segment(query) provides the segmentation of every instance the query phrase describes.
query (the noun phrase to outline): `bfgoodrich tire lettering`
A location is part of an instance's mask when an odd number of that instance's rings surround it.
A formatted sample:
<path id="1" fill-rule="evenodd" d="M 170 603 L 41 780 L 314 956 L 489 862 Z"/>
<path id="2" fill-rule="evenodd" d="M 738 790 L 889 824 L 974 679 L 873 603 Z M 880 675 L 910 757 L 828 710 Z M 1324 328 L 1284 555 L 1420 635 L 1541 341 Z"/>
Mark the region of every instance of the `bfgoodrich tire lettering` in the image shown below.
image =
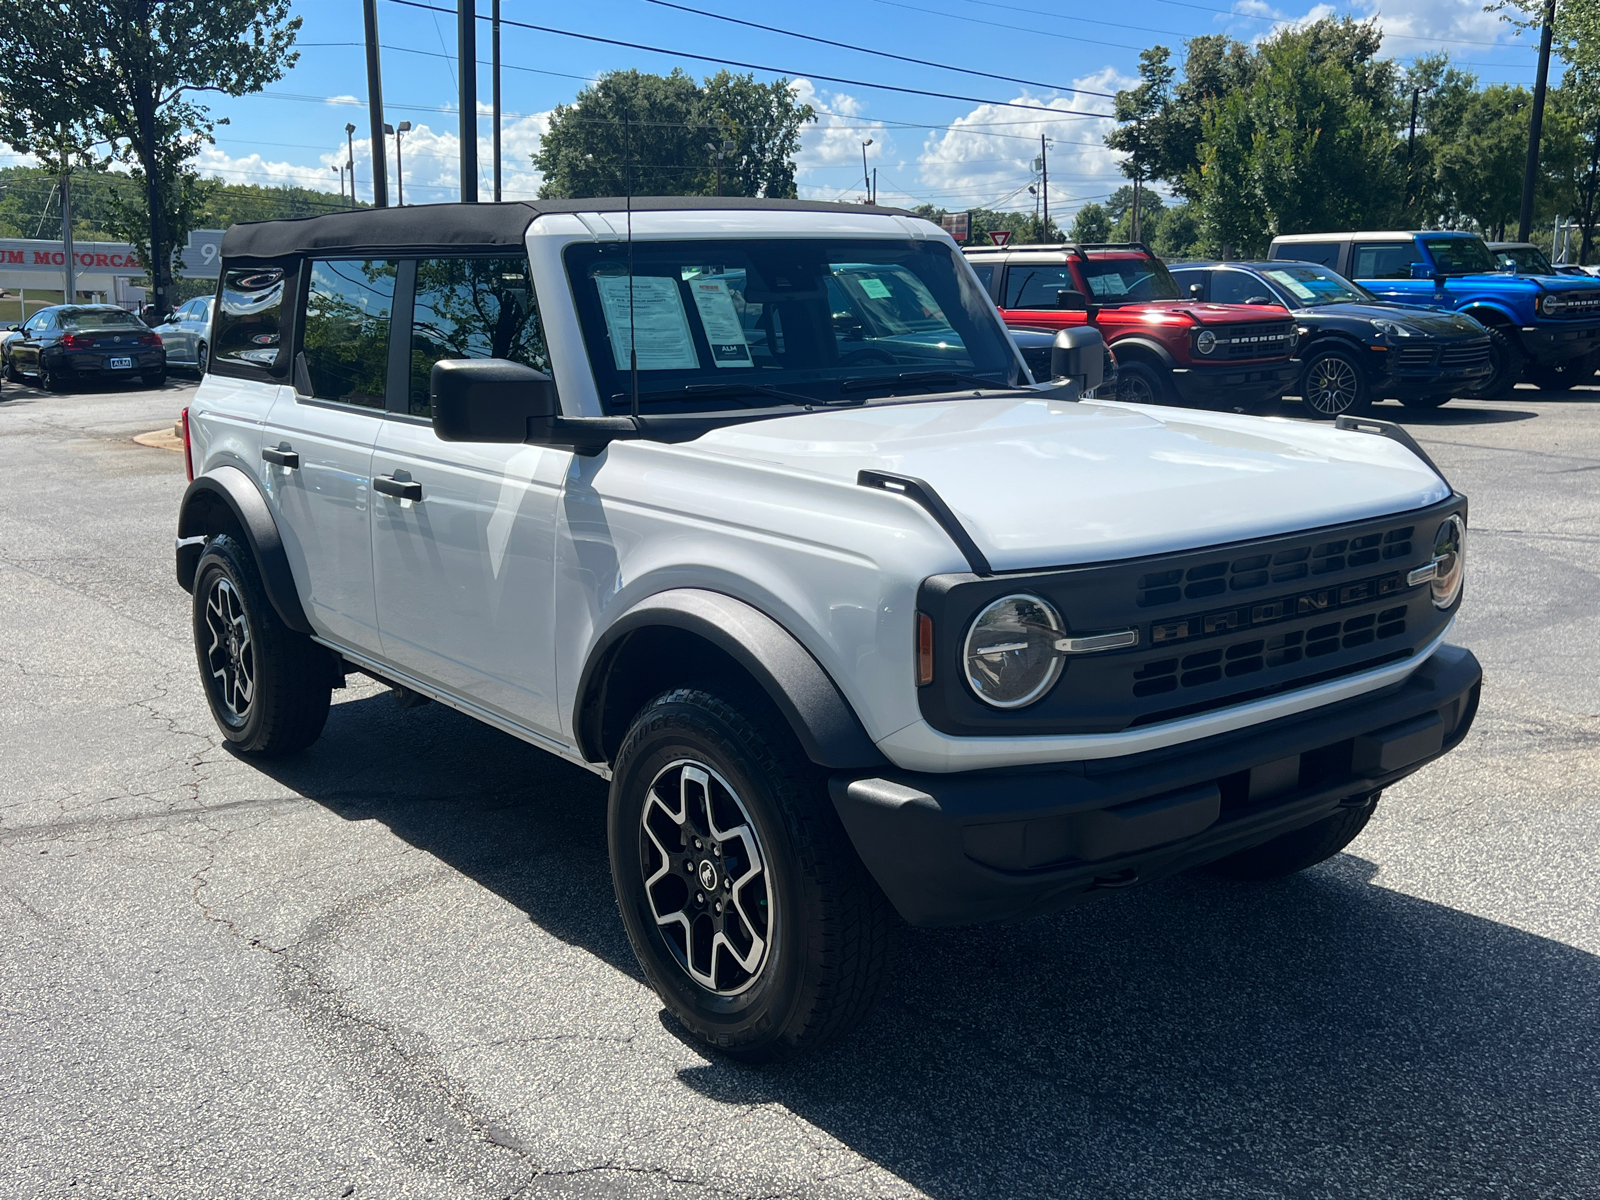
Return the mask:
<path id="1" fill-rule="evenodd" d="M 215 720 L 227 741 L 241 752 L 267 756 L 286 754 L 305 748 L 318 738 L 328 715 L 332 681 L 331 652 L 284 626 L 265 595 L 258 569 L 247 547 L 228 535 L 218 535 L 208 543 L 197 565 L 193 593 L 193 629 L 200 676 Z"/>
<path id="2" fill-rule="evenodd" d="M 643 971 L 665 1005 L 690 1032 L 736 1057 L 752 1061 L 782 1060 L 806 1053 L 848 1032 L 866 1014 L 878 992 L 887 956 L 890 907 L 856 856 L 828 798 L 824 782 L 779 717 L 752 695 L 735 703 L 703 690 L 685 688 L 663 693 L 640 711 L 618 751 L 609 800 L 608 827 L 612 872 L 624 924 Z"/>

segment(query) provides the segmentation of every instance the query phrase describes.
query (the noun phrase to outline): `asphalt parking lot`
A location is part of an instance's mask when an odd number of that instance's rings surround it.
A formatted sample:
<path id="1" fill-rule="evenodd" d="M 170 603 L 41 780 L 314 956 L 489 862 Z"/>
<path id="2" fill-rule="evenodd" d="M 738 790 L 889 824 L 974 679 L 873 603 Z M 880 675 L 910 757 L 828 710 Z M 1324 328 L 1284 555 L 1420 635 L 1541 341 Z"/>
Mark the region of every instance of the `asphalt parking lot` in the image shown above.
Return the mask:
<path id="1" fill-rule="evenodd" d="M 1390 792 L 1350 851 L 1297 878 L 1262 886 L 1184 876 L 1025 925 L 901 933 L 892 983 L 866 1026 L 825 1058 L 758 1070 L 711 1058 L 678 1036 L 632 962 L 608 881 L 599 781 L 438 705 L 401 711 L 381 688 L 352 676 L 319 743 L 299 758 L 258 767 L 222 750 L 197 683 L 186 597 L 173 582 L 171 540 L 184 479 L 181 455 L 131 441 L 172 421 L 194 387 L 175 378 L 164 390 L 47 395 L 7 385 L 0 408 L 0 1189 L 4 1197 L 1077 1197 L 1600 1197 L 1600 389 L 1374 413 L 1404 423 L 1472 502 L 1466 603 L 1456 634 L 1485 664 L 1484 702 L 1474 733 L 1459 751 Z"/>

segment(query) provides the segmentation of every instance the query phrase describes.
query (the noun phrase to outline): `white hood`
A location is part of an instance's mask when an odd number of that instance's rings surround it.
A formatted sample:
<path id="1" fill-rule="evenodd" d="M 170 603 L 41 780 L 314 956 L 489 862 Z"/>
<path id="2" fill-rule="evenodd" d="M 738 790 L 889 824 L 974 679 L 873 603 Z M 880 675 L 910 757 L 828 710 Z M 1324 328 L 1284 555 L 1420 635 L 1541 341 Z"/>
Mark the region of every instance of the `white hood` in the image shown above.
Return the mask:
<path id="1" fill-rule="evenodd" d="M 1160 407 L 1008 397 L 867 406 L 736 425 L 708 433 L 693 444 L 699 450 L 853 481 L 863 467 L 923 478 L 945 500 L 998 571 L 1104 561 L 1208 546 L 1406 511 L 1443 499 L 1450 491 L 1438 476 L 1403 446 L 1387 438 L 1294 421 Z"/>

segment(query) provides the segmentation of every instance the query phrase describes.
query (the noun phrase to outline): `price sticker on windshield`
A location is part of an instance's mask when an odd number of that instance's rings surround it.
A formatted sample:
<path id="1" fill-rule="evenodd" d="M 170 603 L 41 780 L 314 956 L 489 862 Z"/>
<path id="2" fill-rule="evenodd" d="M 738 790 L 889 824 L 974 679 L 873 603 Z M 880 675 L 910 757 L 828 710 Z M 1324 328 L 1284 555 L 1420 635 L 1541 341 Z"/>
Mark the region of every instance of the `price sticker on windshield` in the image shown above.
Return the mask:
<path id="1" fill-rule="evenodd" d="M 691 281 L 690 288 L 716 367 L 753 367 L 753 361 L 728 283 L 722 280 L 700 278 Z"/>

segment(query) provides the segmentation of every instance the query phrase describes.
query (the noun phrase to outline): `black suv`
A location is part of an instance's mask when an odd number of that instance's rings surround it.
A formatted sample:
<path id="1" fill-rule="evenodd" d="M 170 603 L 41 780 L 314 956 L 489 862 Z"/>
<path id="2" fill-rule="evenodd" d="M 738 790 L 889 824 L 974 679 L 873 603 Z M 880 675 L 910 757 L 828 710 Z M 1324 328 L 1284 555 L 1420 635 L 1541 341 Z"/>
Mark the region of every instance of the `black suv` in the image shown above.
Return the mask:
<path id="1" fill-rule="evenodd" d="M 1386 302 L 1323 265 L 1308 262 L 1272 261 L 1268 262 L 1191 263 L 1172 267 L 1173 275 L 1194 299 L 1212 302 L 1281 305 L 1291 310 L 1300 333 L 1296 354 L 1303 365 L 1297 387 L 1308 416 L 1326 420 L 1360 412 L 1373 401 L 1393 397 L 1409 407 L 1434 408 L 1484 385 L 1493 373 L 1489 332 L 1471 316 Z"/>

